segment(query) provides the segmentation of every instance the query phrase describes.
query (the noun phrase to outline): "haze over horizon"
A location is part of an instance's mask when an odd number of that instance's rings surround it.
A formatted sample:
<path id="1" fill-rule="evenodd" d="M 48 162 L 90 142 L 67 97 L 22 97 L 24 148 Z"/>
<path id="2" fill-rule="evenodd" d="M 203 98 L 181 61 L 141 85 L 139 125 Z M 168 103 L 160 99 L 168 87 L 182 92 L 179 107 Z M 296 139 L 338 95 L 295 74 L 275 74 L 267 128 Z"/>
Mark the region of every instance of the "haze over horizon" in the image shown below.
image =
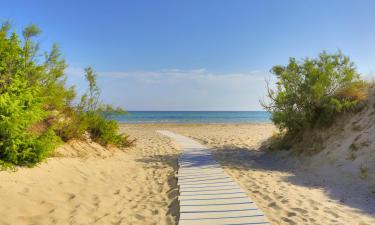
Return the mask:
<path id="1" fill-rule="evenodd" d="M 42 49 L 48 49 L 53 42 L 57 42 L 69 65 L 66 72 L 69 77 L 68 83 L 76 85 L 80 93 L 85 89 L 83 70 L 86 66 L 92 66 L 99 75 L 98 81 L 105 101 L 112 104 L 122 106 L 129 110 L 260 110 L 259 99 L 265 95 L 265 79 L 275 79 L 269 72 L 272 66 L 287 63 L 289 57 L 303 58 L 316 56 L 324 50 L 334 52 L 340 49 L 357 64 L 359 72 L 366 76 L 373 74 L 375 62 L 375 13 L 375 2 L 370 0 L 348 1 L 291 1 L 197 1 L 111 1 L 105 3 L 101 1 L 16 1 L 4 1 L 0 10 L 0 19 L 12 21 L 17 31 L 31 23 L 37 24 L 43 31 L 39 38 Z"/>

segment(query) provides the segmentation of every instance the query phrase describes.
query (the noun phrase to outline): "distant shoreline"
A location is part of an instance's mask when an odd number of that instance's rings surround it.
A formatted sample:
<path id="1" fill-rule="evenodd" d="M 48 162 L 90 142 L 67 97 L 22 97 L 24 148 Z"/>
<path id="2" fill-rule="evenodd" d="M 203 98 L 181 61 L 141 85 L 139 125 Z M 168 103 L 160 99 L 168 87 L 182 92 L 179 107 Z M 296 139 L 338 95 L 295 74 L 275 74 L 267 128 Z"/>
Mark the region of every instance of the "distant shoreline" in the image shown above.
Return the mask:
<path id="1" fill-rule="evenodd" d="M 132 111 L 127 114 L 117 114 L 109 115 L 109 119 L 110 118 L 119 122 L 120 123 L 141 124 L 145 123 L 158 124 L 226 124 L 244 124 L 265 123 L 269 123 L 271 122 L 269 113 L 264 111 Z"/>

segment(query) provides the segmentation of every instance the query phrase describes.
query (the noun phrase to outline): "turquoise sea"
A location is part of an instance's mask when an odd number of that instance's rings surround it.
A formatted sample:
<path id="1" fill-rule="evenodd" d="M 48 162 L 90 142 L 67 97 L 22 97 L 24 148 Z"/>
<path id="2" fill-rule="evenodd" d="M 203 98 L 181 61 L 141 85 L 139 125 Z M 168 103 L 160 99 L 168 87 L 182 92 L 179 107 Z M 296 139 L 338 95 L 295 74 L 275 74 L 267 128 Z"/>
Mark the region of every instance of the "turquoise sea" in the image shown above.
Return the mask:
<path id="1" fill-rule="evenodd" d="M 262 111 L 131 111 L 124 115 L 115 115 L 109 116 L 113 119 L 118 121 L 122 123 L 212 123 L 216 124 L 229 123 L 266 123 L 270 122 L 270 116 L 268 112 Z"/>

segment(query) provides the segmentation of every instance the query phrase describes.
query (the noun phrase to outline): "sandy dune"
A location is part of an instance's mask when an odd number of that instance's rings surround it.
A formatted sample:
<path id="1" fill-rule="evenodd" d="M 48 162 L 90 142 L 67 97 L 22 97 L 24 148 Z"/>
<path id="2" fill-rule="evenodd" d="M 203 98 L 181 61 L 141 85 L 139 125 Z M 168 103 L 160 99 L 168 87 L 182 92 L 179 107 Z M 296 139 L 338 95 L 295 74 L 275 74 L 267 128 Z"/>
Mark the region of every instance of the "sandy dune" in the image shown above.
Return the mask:
<path id="1" fill-rule="evenodd" d="M 178 213 L 176 205 L 173 201 L 176 195 L 175 182 L 172 178 L 175 167 L 175 156 L 170 157 L 178 151 L 168 139 L 164 138 L 153 132 L 144 131 L 141 135 L 137 136 L 138 140 L 137 146 L 122 152 L 118 150 L 109 151 L 95 144 L 90 145 L 82 143 L 75 143 L 71 146 L 66 145 L 58 151 L 58 156 L 69 155 L 69 157 L 52 158 L 35 168 L 23 168 L 15 172 L 0 172 L 0 224 L 106 224 L 175 224 L 174 216 Z M 163 154 L 168 156 L 163 158 Z"/>

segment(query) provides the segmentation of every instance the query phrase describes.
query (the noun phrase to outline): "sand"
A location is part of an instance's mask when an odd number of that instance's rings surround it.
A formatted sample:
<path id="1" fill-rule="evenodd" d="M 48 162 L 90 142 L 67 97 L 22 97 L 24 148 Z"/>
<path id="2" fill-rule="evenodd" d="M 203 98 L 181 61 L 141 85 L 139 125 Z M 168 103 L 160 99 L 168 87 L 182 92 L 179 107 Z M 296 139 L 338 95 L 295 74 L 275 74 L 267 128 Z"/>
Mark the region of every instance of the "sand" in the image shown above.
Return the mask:
<path id="1" fill-rule="evenodd" d="M 175 224 L 175 217 L 178 213 L 175 200 L 176 195 L 174 175 L 176 156 L 179 150 L 167 139 L 150 130 L 140 132 L 135 131 L 131 133 L 138 138 L 137 145 L 125 151 L 105 149 L 96 144 L 88 144 L 76 142 L 59 149 L 57 157 L 51 158 L 37 167 L 33 168 L 22 168 L 14 172 L 0 172 L 0 224 L 13 224 L 17 225 L 28 224 L 101 224 L 105 225 L 112 224 Z"/>
<path id="2" fill-rule="evenodd" d="M 286 158 L 287 153 L 269 154 L 258 150 L 259 145 L 276 131 L 271 124 L 245 125 L 163 125 L 159 124 L 133 125 L 121 125 L 123 131 L 138 139 L 136 145 L 124 151 L 103 148 L 95 144 L 74 142 L 59 149 L 54 157 L 34 168 L 22 168 L 14 172 L 0 172 L 0 224 L 176 224 L 178 213 L 176 182 L 174 176 L 179 149 L 178 145 L 169 139 L 155 132 L 159 129 L 167 129 L 193 138 L 213 149 L 215 158 L 256 203 L 264 212 L 272 224 L 375 224 L 375 197 L 365 190 L 361 180 L 352 182 L 334 172 L 335 167 L 326 169 L 331 173 L 322 173 L 322 170 L 309 166 L 297 158 Z"/>
<path id="3" fill-rule="evenodd" d="M 316 164 L 309 162 L 310 157 L 290 156 L 288 152 L 274 153 L 266 153 L 259 150 L 259 145 L 277 130 L 271 125 L 203 125 L 201 126 L 173 126 L 164 128 L 193 138 L 212 148 L 216 159 L 232 177 L 261 208 L 272 224 L 361 224 L 375 224 L 375 195 L 367 189 L 368 181 L 346 176 L 335 166 L 329 167 L 330 162 L 323 156 L 319 158 L 311 158 L 321 162 Z M 320 165 L 325 165 L 323 170 Z"/>

